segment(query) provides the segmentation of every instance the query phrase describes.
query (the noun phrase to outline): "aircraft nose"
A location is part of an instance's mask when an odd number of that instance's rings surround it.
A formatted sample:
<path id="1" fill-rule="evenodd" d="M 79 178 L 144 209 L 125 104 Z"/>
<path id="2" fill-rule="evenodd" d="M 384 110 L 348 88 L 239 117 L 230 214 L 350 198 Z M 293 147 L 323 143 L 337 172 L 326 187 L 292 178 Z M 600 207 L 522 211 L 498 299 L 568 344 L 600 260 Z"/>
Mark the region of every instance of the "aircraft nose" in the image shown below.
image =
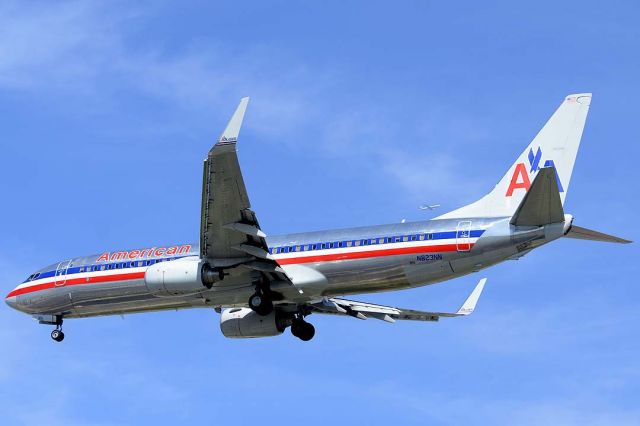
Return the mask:
<path id="1" fill-rule="evenodd" d="M 10 307 L 14 309 L 17 309 L 17 300 L 16 296 L 7 296 L 5 299 L 6 304 Z"/>

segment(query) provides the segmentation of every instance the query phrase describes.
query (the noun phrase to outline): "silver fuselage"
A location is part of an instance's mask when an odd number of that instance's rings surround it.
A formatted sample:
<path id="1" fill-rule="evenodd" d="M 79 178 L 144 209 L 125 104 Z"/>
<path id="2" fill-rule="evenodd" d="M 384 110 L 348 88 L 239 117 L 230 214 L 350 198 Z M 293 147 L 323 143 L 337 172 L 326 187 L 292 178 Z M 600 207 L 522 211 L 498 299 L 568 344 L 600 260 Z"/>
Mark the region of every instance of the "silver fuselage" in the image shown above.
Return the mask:
<path id="1" fill-rule="evenodd" d="M 478 218 L 437 220 L 274 236 L 267 239 L 273 257 L 290 276 L 299 277 L 296 288 L 304 290 L 302 295 L 286 283 L 273 283 L 272 287 L 284 296 L 278 303 L 302 303 L 330 296 L 387 291 L 421 286 L 443 281 L 483 269 L 505 260 L 518 258 L 532 249 L 562 236 L 570 228 L 571 218 L 568 214 L 564 222 L 538 227 L 521 228 L 510 225 L 509 218 Z M 109 252 L 57 262 L 34 273 L 7 296 L 7 304 L 31 315 L 61 315 L 66 318 L 129 313 L 180 308 L 245 306 L 255 287 L 252 273 L 241 266 L 228 270 L 228 275 L 210 290 L 204 288 L 192 294 L 176 296 L 159 296 L 149 291 L 144 276 L 148 267 L 156 262 L 198 258 L 200 250 L 196 244 L 183 244 L 178 246 Z"/>

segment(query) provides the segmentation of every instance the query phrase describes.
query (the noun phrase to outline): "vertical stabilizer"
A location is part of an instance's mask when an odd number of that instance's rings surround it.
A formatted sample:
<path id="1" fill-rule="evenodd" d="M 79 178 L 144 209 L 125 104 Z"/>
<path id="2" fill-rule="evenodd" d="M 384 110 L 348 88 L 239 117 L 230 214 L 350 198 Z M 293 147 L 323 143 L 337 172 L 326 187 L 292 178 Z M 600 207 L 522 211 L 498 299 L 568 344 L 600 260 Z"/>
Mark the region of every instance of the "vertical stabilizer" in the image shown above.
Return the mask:
<path id="1" fill-rule="evenodd" d="M 555 168 L 561 204 L 564 204 L 583 130 L 591 101 L 591 93 L 568 95 L 549 120 L 513 164 L 492 191 L 479 200 L 473 203 L 438 217 L 437 219 L 471 217 L 503 217 L 512 216 L 521 203 L 540 169 L 549 167 Z"/>

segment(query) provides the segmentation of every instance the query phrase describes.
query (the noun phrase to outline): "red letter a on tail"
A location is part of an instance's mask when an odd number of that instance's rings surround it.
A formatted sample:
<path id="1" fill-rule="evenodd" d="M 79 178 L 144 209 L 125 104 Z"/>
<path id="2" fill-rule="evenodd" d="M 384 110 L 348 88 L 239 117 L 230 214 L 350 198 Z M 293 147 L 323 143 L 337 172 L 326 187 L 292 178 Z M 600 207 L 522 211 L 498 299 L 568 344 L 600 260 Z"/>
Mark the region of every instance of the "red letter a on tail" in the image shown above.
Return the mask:
<path id="1" fill-rule="evenodd" d="M 509 197 L 512 196 L 515 189 L 525 189 L 527 192 L 530 187 L 530 181 L 524 163 L 518 163 L 516 166 L 507 191 L 505 196 Z"/>

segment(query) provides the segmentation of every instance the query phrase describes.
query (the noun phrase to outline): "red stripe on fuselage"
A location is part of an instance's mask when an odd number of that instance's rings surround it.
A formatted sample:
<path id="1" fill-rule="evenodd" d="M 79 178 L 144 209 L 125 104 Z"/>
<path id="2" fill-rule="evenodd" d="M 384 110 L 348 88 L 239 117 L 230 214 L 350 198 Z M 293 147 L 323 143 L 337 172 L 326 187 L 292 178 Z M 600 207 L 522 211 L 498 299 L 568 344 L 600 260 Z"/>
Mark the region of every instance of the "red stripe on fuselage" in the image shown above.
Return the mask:
<path id="1" fill-rule="evenodd" d="M 386 249 L 363 251 L 356 251 L 343 253 L 293 257 L 280 259 L 276 259 L 277 264 L 284 265 L 323 262 L 349 260 L 412 254 L 440 252 L 450 252 L 458 250 L 456 244 L 420 246 Z M 133 273 L 93 276 L 67 279 L 63 284 L 56 285 L 54 281 L 47 282 L 13 290 L 6 297 L 11 297 L 43 290 L 78 285 L 84 285 L 109 282 L 123 281 L 137 279 L 144 279 L 145 272 L 133 272 Z M 468 244 L 470 249 L 475 244 Z"/>
<path id="2" fill-rule="evenodd" d="M 444 245 L 420 246 L 363 251 L 307 256 L 301 256 L 288 258 L 276 259 L 276 262 L 281 265 L 322 262 L 360 259 L 398 255 L 438 252 L 449 252 L 457 250 L 457 244 L 448 244 Z M 469 248 L 473 247 L 473 244 L 469 244 Z"/>
<path id="3" fill-rule="evenodd" d="M 6 297 L 12 297 L 20 295 L 48 289 L 70 286 L 91 284 L 108 282 L 123 281 L 144 278 L 145 272 L 133 272 L 131 273 L 108 275 L 93 276 L 78 278 L 67 279 L 66 281 L 61 280 L 60 284 L 56 285 L 56 281 L 47 282 L 31 286 L 16 289 L 9 293 Z"/>

